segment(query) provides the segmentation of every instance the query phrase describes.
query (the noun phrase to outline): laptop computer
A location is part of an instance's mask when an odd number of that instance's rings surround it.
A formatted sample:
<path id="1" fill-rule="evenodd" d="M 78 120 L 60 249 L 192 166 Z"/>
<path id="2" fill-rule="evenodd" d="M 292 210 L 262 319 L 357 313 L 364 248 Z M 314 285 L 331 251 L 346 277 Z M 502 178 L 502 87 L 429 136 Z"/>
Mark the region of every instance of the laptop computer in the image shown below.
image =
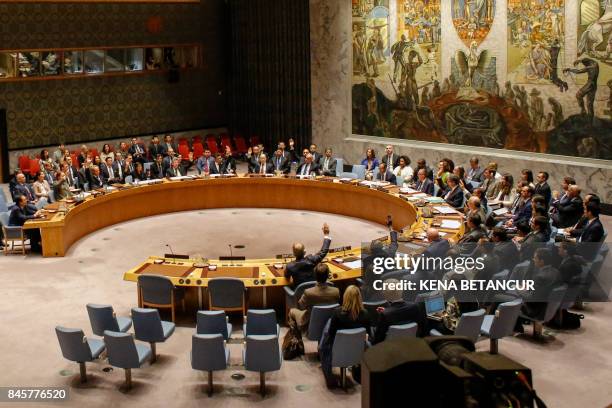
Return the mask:
<path id="1" fill-rule="evenodd" d="M 435 295 L 429 297 L 425 299 L 425 307 L 426 313 L 428 318 L 431 318 L 435 320 L 440 320 L 445 310 L 445 303 L 443 295 Z"/>

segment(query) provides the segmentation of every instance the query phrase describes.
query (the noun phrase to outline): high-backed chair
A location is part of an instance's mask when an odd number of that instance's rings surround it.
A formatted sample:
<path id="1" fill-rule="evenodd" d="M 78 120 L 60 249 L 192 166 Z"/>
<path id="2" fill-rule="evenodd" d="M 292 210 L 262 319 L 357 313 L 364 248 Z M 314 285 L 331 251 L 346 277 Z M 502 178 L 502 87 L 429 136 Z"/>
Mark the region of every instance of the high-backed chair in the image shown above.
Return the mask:
<path id="1" fill-rule="evenodd" d="M 173 323 L 175 320 L 175 316 L 176 302 L 180 300 L 184 309 L 184 290 L 175 287 L 169 278 L 162 276 L 145 274 L 138 277 L 138 293 L 139 307 L 151 307 L 159 309 L 170 309 Z"/>
<path id="2" fill-rule="evenodd" d="M 277 322 L 276 313 L 274 309 L 264 309 L 262 310 L 250 309 L 244 319 L 243 330 L 245 337 L 251 335 L 268 335 L 272 334 L 278 336 L 280 332 L 279 324 Z"/>
<path id="3" fill-rule="evenodd" d="M 282 357 L 278 341 L 278 336 L 274 335 L 254 335 L 246 337 L 245 347 L 243 351 L 243 359 L 246 371 L 260 372 L 260 394 L 264 397 L 266 392 L 265 381 L 265 373 L 280 370 L 282 362 Z"/>
<path id="4" fill-rule="evenodd" d="M 197 311 L 197 325 L 196 330 L 197 334 L 208 335 L 217 334 L 221 334 L 224 340 L 228 340 L 231 336 L 232 328 L 232 324 L 228 322 L 228 318 L 224 311 Z"/>
<path id="5" fill-rule="evenodd" d="M 418 329 L 418 324 L 413 322 L 399 325 L 393 325 L 389 326 L 387 333 L 384 340 L 389 340 L 398 338 L 403 337 L 416 337 Z"/>
<path id="6" fill-rule="evenodd" d="M 365 179 L 366 171 L 366 167 L 363 165 L 353 165 L 352 168 L 351 172 L 356 174 L 358 179 Z"/>
<path id="7" fill-rule="evenodd" d="M 316 286 L 316 281 L 308 281 L 300 284 L 294 289 L 292 289 L 288 286 L 284 286 L 286 304 L 285 305 L 285 315 L 288 320 L 289 314 L 289 310 L 292 308 L 297 308 L 298 303 L 305 290 L 312 287 Z"/>
<path id="8" fill-rule="evenodd" d="M 314 341 L 319 341 L 322 336 L 323 330 L 327 322 L 331 317 L 334 310 L 340 306 L 339 304 L 333 304 L 329 305 L 314 305 L 311 311 L 307 334 L 307 339 Z"/>
<path id="9" fill-rule="evenodd" d="M 208 285 L 209 309 L 212 310 L 241 311 L 244 316 L 246 313 L 246 289 L 244 283 L 241 279 L 231 278 L 214 278 L 209 280 Z"/>
<path id="10" fill-rule="evenodd" d="M 541 315 L 531 317 L 521 313 L 521 318 L 533 322 L 533 331 L 532 333 L 533 337 L 542 337 L 542 324 L 552 320 L 561 306 L 567 290 L 567 285 L 562 285 L 555 288 L 551 291 L 546 303 L 546 307 Z"/>
<path id="11" fill-rule="evenodd" d="M 154 309 L 132 308 L 132 317 L 134 326 L 135 336 L 136 339 L 142 341 L 149 342 L 151 347 L 151 363 L 156 362 L 156 343 L 160 342 L 164 342 L 175 332 L 175 324 L 172 322 L 162 321 L 158 310 Z"/>
<path id="12" fill-rule="evenodd" d="M 80 329 L 69 328 L 57 326 L 55 330 L 60 346 L 64 358 L 70 361 L 78 362 L 80 370 L 80 381 L 83 383 L 87 381 L 86 370 L 86 362 L 90 362 L 98 358 L 105 349 L 105 343 L 97 339 L 89 339 L 85 337 L 84 332 Z"/>
<path id="13" fill-rule="evenodd" d="M 476 342 L 480 334 L 480 330 L 486 313 L 484 309 L 480 309 L 475 311 L 462 314 L 456 327 L 454 334 L 460 336 L 468 337 L 471 341 Z M 429 335 L 436 336 L 440 336 L 443 334 L 433 328 Z"/>
<path id="14" fill-rule="evenodd" d="M 346 368 L 360 364 L 362 355 L 364 351 L 366 343 L 366 330 L 363 328 L 358 328 L 354 329 L 337 330 L 332 349 L 332 367 L 341 367 L 342 388 L 346 388 Z"/>
<path id="15" fill-rule="evenodd" d="M 117 332 L 126 332 L 132 327 L 132 320 L 128 317 L 116 317 L 113 307 L 111 305 L 91 304 L 92 303 L 86 305 L 89 318 L 93 333 L 98 336 L 103 336 L 106 330 Z"/>
<path id="16" fill-rule="evenodd" d="M 0 223 L 2 226 L 4 253 L 6 256 L 10 252 L 14 251 L 15 243 L 20 243 L 21 251 L 24 256 L 26 252 L 26 242 L 28 239 L 25 235 L 22 226 L 9 226 L 10 212 L 2 212 L 0 215 Z"/>
<path id="17" fill-rule="evenodd" d="M 131 369 L 136 368 L 140 368 L 144 363 L 152 355 L 152 350 L 144 344 L 136 343 L 131 334 L 108 331 L 104 331 L 104 342 L 107 348 L 107 354 L 110 366 L 121 368 L 125 369 L 126 386 L 128 390 L 132 388 Z"/>
<path id="18" fill-rule="evenodd" d="M 213 389 L 213 372 L 226 369 L 229 363 L 230 351 L 226 346 L 226 342 L 221 334 L 192 334 L 191 365 L 193 369 L 208 372 L 208 395 L 212 397 Z"/>
<path id="19" fill-rule="evenodd" d="M 363 301 L 363 305 L 371 321 L 374 328 L 378 322 L 379 318 L 378 308 L 386 306 L 389 303 L 385 300 L 374 300 L 370 301 Z"/>
<path id="20" fill-rule="evenodd" d="M 485 315 L 483 321 L 481 328 L 481 334 L 490 338 L 490 354 L 498 354 L 498 340 L 504 337 L 512 335 L 514 327 L 519 316 L 522 303 L 522 299 L 518 298 L 512 301 L 503 303 L 499 305 L 494 315 Z"/>

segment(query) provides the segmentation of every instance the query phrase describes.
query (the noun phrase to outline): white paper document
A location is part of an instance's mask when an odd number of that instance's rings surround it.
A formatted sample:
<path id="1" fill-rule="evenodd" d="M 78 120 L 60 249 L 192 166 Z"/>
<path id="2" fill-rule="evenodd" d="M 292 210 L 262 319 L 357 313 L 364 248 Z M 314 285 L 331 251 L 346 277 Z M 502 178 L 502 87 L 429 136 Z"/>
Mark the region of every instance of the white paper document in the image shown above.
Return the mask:
<path id="1" fill-rule="evenodd" d="M 357 260 L 348 262 L 344 262 L 343 265 L 351 269 L 354 269 L 361 268 L 362 264 L 360 259 Z"/>
<path id="2" fill-rule="evenodd" d="M 442 214 L 458 214 L 458 212 L 454 209 L 452 207 L 444 206 L 434 206 L 433 208 L 437 211 Z"/>
<path id="3" fill-rule="evenodd" d="M 455 220 L 450 220 L 444 219 L 446 220 L 442 220 L 440 228 L 447 229 L 456 229 L 460 228 L 461 224 L 461 221 Z"/>

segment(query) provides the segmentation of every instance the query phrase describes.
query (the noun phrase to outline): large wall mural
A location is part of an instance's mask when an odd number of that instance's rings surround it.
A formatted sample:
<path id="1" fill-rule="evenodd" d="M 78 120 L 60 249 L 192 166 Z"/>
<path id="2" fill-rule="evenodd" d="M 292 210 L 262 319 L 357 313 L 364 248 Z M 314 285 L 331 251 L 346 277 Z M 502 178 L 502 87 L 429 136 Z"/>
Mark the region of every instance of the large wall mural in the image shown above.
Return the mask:
<path id="1" fill-rule="evenodd" d="M 365 1 L 353 0 L 353 47 L 352 132 L 358 134 L 546 153 L 612 160 L 612 0 L 581 0 L 577 33 L 565 33 L 568 9 L 564 0 L 451 0 L 447 9 L 455 30 L 444 30 L 444 40 L 439 27 L 448 25 L 442 18 L 439 0 L 406 0 Z M 495 25 L 496 9 L 507 6 L 507 21 Z M 440 55 L 443 48 L 448 60 L 444 61 L 448 77 L 442 78 Z M 502 26 L 507 26 L 507 41 L 498 35 Z M 505 66 L 498 66 L 499 56 L 506 54 Z"/>

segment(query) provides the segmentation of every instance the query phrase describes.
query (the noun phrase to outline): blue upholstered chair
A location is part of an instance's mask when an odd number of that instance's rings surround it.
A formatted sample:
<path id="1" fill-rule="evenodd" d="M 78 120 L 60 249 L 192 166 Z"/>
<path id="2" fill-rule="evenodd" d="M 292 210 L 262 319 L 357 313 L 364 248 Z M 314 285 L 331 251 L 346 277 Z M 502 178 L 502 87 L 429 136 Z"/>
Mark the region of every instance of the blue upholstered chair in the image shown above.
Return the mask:
<path id="1" fill-rule="evenodd" d="M 241 279 L 233 278 L 214 278 L 209 280 L 208 285 L 209 309 L 212 310 L 241 311 L 244 316 L 246 313 L 246 289 L 244 283 Z"/>
<path id="2" fill-rule="evenodd" d="M 2 227 L 2 235 L 4 250 L 4 254 L 8 256 L 8 253 L 13 251 L 16 243 L 21 247 L 21 253 L 25 256 L 26 250 L 26 242 L 28 239 L 25 235 L 22 226 L 9 226 L 10 212 L 2 212 L 0 215 L 0 223 Z"/>
<path id="3" fill-rule="evenodd" d="M 482 335 L 490 338 L 490 354 L 498 354 L 498 340 L 504 337 L 512 335 L 514 327 L 519 316 L 522 303 L 522 299 L 518 298 L 512 301 L 503 303 L 498 306 L 495 315 L 488 315 L 484 316 L 483 322 L 480 330 Z"/>
<path id="4" fill-rule="evenodd" d="M 213 372 L 226 369 L 229 363 L 230 353 L 229 348 L 227 348 L 222 334 L 192 334 L 191 365 L 193 369 L 208 372 L 208 395 L 211 396 L 213 392 Z"/>
<path id="5" fill-rule="evenodd" d="M 521 313 L 521 318 L 533 322 L 533 330 L 532 335 L 537 338 L 542 336 L 542 324 L 552 320 L 561 306 L 567 291 L 567 285 L 562 285 L 555 288 L 549 294 L 547 303 L 542 315 L 530 317 Z"/>
<path id="6" fill-rule="evenodd" d="M 126 332 L 132 327 L 132 320 L 128 317 L 116 317 L 113 307 L 111 305 L 91 304 L 92 303 L 86 305 L 89 318 L 93 333 L 98 336 L 103 336 L 106 330 L 117 332 Z"/>
<path id="7" fill-rule="evenodd" d="M 157 309 L 132 308 L 132 316 L 135 334 L 135 339 L 142 341 L 149 342 L 151 347 L 151 363 L 156 362 L 156 343 L 160 342 L 164 342 L 175 332 L 175 324 L 172 322 L 162 321 Z"/>
<path id="8" fill-rule="evenodd" d="M 485 309 L 480 309 L 475 311 L 462 314 L 456 327 L 454 334 L 460 336 L 468 337 L 471 341 L 476 342 L 480 334 L 480 330 L 484 319 L 485 313 Z M 439 336 L 443 335 L 439 331 L 432 329 L 430 335 L 435 336 Z"/>
<path id="9" fill-rule="evenodd" d="M 80 368 L 80 381 L 83 383 L 87 381 L 86 370 L 86 362 L 90 362 L 98 358 L 105 348 L 104 342 L 97 339 L 89 339 L 85 337 L 84 332 L 80 329 L 68 328 L 57 326 L 55 330 L 60 346 L 64 358 L 70 361 L 77 362 Z"/>
<path id="10" fill-rule="evenodd" d="M 363 328 L 357 328 L 355 329 L 346 329 L 337 331 L 332 348 L 332 367 L 341 367 L 342 388 L 346 388 L 346 368 L 349 367 L 359 365 L 366 345 L 366 330 Z"/>
<path id="11" fill-rule="evenodd" d="M 136 343 L 131 334 L 127 333 L 114 332 L 110 331 L 104 331 L 104 342 L 107 348 L 107 354 L 110 366 L 121 368 L 125 369 L 126 385 L 127 389 L 131 389 L 132 385 L 131 374 L 131 369 L 141 367 L 147 359 L 151 358 L 152 350 L 144 344 Z"/>
<path id="12" fill-rule="evenodd" d="M 417 323 L 409 323 L 398 325 L 393 325 L 389 326 L 388 331 L 386 335 L 385 340 L 389 340 L 404 337 L 416 337 L 418 329 Z"/>
<path id="13" fill-rule="evenodd" d="M 243 351 L 243 360 L 246 371 L 260 372 L 260 392 L 263 397 L 266 392 L 265 383 L 265 373 L 280 370 L 282 362 L 282 356 L 279 345 L 278 336 L 274 335 L 254 335 L 246 337 L 245 347 Z"/>
<path id="14" fill-rule="evenodd" d="M 288 286 L 284 286 L 286 305 L 285 310 L 285 314 L 288 320 L 289 314 L 289 310 L 292 308 L 297 308 L 298 303 L 305 290 L 312 287 L 316 286 L 316 281 L 308 281 L 300 284 L 294 289 L 292 289 Z"/>
<path id="15" fill-rule="evenodd" d="M 232 328 L 232 324 L 228 322 L 228 318 L 224 311 L 197 311 L 197 326 L 196 330 L 197 334 L 208 335 L 217 334 L 221 334 L 224 340 L 228 340 L 231 336 Z"/>
<path id="16" fill-rule="evenodd" d="M 339 307 L 339 304 L 332 304 L 330 305 L 316 305 L 312 308 L 306 337 L 310 340 L 318 342 L 322 336 L 323 330 L 328 321 L 331 317 L 334 310 Z"/>
<path id="17" fill-rule="evenodd" d="M 279 335 L 280 331 L 279 325 L 277 322 L 276 313 L 274 309 L 266 309 L 260 310 L 250 309 L 245 317 L 243 327 L 244 336 L 246 337 L 250 335 Z"/>
<path id="18" fill-rule="evenodd" d="M 138 291 L 139 307 L 151 307 L 159 309 L 171 309 L 172 322 L 175 322 L 175 316 L 176 302 L 181 300 L 183 312 L 185 308 L 184 299 L 184 290 L 181 288 L 176 288 L 170 279 L 164 276 L 150 275 L 144 275 L 138 276 Z"/>
<path id="19" fill-rule="evenodd" d="M 352 168 L 351 172 L 355 174 L 356 174 L 358 179 L 365 179 L 366 171 L 366 167 L 363 165 L 353 165 Z"/>

